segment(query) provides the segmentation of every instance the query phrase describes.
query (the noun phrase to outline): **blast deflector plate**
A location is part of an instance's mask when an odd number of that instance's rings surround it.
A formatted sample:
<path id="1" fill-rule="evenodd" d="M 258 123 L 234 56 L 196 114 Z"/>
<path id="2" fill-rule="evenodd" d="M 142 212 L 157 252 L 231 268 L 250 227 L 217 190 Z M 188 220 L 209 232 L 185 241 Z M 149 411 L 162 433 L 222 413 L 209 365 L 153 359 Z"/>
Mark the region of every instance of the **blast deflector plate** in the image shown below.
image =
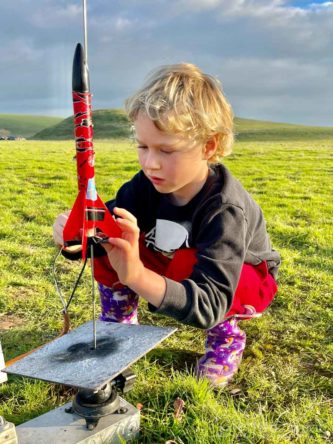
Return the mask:
<path id="1" fill-rule="evenodd" d="M 85 389 L 97 390 L 107 383 L 173 333 L 177 328 L 140 325 L 130 325 L 97 321 L 96 325 L 97 337 L 97 346 L 95 350 L 92 338 L 92 320 L 65 335 L 53 341 L 3 370 L 8 373 L 19 375 Z"/>

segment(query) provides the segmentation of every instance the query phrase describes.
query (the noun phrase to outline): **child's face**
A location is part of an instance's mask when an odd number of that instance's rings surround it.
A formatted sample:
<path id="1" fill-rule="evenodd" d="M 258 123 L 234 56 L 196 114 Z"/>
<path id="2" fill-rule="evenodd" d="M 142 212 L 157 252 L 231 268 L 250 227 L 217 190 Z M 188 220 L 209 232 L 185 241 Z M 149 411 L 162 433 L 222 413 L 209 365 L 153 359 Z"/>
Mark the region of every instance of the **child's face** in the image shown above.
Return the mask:
<path id="1" fill-rule="evenodd" d="M 175 204 L 184 205 L 188 202 L 199 192 L 206 180 L 208 173 L 208 163 L 205 157 L 205 147 L 202 143 L 194 142 L 183 136 L 175 134 L 168 134 L 159 130 L 154 124 L 152 120 L 142 113 L 140 113 L 134 123 L 136 139 L 138 144 L 138 152 L 139 162 L 143 171 L 158 192 L 170 194 Z"/>

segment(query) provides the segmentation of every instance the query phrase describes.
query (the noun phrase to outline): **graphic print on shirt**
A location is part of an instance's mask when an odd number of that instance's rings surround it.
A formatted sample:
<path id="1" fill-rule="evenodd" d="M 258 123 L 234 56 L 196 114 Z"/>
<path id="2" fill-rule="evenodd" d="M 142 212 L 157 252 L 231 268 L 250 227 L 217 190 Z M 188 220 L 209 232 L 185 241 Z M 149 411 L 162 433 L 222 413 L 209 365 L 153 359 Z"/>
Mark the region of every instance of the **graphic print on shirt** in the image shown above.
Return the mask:
<path id="1" fill-rule="evenodd" d="M 145 238 L 146 247 L 151 248 L 164 254 L 170 255 L 180 248 L 189 248 L 189 244 L 188 240 L 191 229 L 191 223 L 187 221 L 179 223 L 164 219 L 156 219 L 156 226 L 146 233 Z"/>

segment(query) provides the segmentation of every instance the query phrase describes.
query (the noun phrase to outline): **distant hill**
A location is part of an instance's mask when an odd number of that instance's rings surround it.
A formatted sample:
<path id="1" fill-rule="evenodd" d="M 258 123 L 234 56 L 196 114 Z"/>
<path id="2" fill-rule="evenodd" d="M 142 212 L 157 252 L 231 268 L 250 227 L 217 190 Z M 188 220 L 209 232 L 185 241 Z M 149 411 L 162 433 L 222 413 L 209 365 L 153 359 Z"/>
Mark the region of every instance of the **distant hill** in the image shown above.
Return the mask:
<path id="1" fill-rule="evenodd" d="M 124 111 L 117 109 L 110 109 L 108 110 L 99 110 L 93 111 L 94 137 L 96 139 L 123 138 L 129 137 L 130 131 L 130 125 Z M 73 125 L 73 117 L 71 116 L 53 126 L 45 129 L 44 129 L 33 136 L 31 139 L 42 140 L 60 140 L 73 139 L 74 128 Z"/>
<path id="2" fill-rule="evenodd" d="M 0 132 L 8 132 L 8 135 L 19 136 L 26 138 L 30 137 L 43 129 L 54 125 L 60 122 L 63 119 L 60 117 L 52 117 L 38 116 L 26 115 L 4 114 L 0 114 Z"/>
<path id="3" fill-rule="evenodd" d="M 313 140 L 333 138 L 333 127 L 320 127 L 270 122 L 235 117 L 235 130 L 236 140 L 263 141 L 294 140 Z M 37 140 L 64 140 L 73 139 L 73 117 L 71 116 L 63 120 L 60 118 L 50 117 L 0 115 L 0 129 L 7 122 L 7 127 L 13 128 L 13 134 L 22 136 Z M 128 137 L 130 133 L 130 125 L 124 111 L 120 109 L 108 109 L 106 110 L 97 110 L 93 112 L 94 134 L 94 139 L 124 138 Z M 14 124 L 10 127 L 9 125 L 10 121 Z M 5 120 L 6 116 L 10 120 Z M 18 130 L 22 127 L 22 131 Z M 36 128 L 34 132 L 32 128 Z"/>
<path id="4" fill-rule="evenodd" d="M 240 118 L 235 117 L 235 132 L 236 140 L 249 140 L 267 141 L 290 140 L 313 140 L 333 138 L 333 127 L 323 127 L 299 125 L 293 124 L 269 122 L 270 121 L 262 121 Z"/>

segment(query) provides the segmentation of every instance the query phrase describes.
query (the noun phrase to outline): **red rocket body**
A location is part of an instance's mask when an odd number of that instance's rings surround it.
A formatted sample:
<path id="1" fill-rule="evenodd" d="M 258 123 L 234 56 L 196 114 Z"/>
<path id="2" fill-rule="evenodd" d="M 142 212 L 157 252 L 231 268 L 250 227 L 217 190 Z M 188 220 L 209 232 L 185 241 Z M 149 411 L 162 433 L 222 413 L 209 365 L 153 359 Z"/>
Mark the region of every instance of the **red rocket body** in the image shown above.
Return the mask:
<path id="1" fill-rule="evenodd" d="M 69 246 L 73 242 L 81 240 L 82 248 L 82 258 L 85 259 L 87 252 L 87 247 L 89 238 L 96 238 L 101 234 L 105 237 L 120 237 L 121 231 L 118 225 L 105 205 L 97 194 L 95 183 L 95 174 L 94 169 L 95 155 L 93 147 L 93 130 L 90 87 L 89 86 L 89 75 L 83 48 L 81 44 L 77 44 L 73 62 L 73 91 L 74 129 L 76 148 L 76 154 L 78 185 L 79 192 L 66 224 L 63 231 L 64 247 Z"/>

